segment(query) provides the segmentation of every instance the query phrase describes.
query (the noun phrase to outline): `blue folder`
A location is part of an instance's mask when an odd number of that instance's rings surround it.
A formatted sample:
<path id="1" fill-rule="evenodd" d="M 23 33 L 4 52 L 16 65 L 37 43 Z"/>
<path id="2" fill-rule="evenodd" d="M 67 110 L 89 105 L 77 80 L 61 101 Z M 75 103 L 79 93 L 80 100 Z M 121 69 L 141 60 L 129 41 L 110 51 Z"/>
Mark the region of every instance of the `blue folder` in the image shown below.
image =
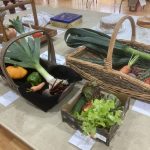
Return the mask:
<path id="1" fill-rule="evenodd" d="M 82 15 L 70 13 L 65 13 L 67 12 L 63 13 L 62 13 L 55 16 L 51 18 L 49 18 L 53 21 L 55 21 L 65 23 L 70 23 L 81 18 L 82 16 Z"/>

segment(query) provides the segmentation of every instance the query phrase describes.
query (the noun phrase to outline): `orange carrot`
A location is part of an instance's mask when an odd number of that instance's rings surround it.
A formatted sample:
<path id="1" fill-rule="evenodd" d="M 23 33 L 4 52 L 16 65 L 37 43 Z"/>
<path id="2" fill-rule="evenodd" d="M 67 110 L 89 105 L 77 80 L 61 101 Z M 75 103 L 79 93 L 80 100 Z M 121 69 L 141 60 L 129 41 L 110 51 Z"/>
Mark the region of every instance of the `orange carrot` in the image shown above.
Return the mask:
<path id="1" fill-rule="evenodd" d="M 120 73 L 121 72 L 125 74 L 127 74 L 131 72 L 131 68 L 133 64 L 134 65 L 138 59 L 139 57 L 139 55 L 137 55 L 133 57 L 133 55 L 132 55 L 128 63 L 129 64 L 120 69 Z"/>
<path id="2" fill-rule="evenodd" d="M 131 70 L 130 66 L 127 65 L 120 69 L 121 72 L 127 74 L 131 72 Z"/>
<path id="3" fill-rule="evenodd" d="M 45 83 L 46 82 L 43 82 L 35 86 L 33 86 L 29 89 L 33 92 L 35 92 L 40 90 L 44 87 Z"/>

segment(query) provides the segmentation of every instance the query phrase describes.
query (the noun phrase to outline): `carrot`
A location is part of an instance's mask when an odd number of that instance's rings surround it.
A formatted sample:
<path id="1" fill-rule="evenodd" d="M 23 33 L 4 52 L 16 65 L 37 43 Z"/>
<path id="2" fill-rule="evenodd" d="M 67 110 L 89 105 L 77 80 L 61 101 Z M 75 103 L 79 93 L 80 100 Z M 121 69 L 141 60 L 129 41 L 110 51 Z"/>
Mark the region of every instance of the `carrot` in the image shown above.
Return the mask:
<path id="1" fill-rule="evenodd" d="M 131 72 L 131 70 L 130 66 L 127 65 L 123 67 L 120 69 L 121 72 L 127 74 Z"/>
<path id="2" fill-rule="evenodd" d="M 44 87 L 45 83 L 46 82 L 43 82 L 35 86 L 33 86 L 29 89 L 27 89 L 27 92 L 35 92 L 40 90 Z"/>
<path id="3" fill-rule="evenodd" d="M 139 57 L 139 55 L 137 55 L 133 57 L 133 55 L 132 55 L 128 63 L 129 64 L 125 66 L 120 69 L 120 73 L 121 72 L 125 74 L 127 74 L 131 72 L 131 68 L 133 64 L 134 65 L 137 61 Z"/>

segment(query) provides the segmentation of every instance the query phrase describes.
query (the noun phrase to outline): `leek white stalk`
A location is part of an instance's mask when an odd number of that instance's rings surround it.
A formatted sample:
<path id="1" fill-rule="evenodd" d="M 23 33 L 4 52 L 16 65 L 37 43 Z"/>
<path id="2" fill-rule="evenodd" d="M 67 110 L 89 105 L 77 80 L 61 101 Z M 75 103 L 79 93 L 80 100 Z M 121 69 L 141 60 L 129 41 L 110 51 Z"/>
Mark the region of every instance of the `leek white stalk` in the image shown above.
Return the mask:
<path id="1" fill-rule="evenodd" d="M 53 82 L 51 81 L 55 79 L 55 78 L 48 73 L 40 64 L 37 64 L 35 67 L 35 68 L 41 75 L 41 77 L 42 75 L 44 79 L 49 83 Z"/>

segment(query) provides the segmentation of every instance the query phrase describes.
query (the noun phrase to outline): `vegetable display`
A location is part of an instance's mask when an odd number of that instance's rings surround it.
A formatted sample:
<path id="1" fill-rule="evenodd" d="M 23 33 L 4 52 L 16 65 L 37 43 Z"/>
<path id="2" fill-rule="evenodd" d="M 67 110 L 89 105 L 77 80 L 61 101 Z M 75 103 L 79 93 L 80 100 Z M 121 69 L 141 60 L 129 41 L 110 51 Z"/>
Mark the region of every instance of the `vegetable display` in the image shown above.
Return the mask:
<path id="1" fill-rule="evenodd" d="M 77 119 L 78 119 L 81 124 L 81 127 L 83 131 L 86 135 L 95 135 L 96 131 L 96 128 L 104 128 L 107 130 L 109 130 L 113 125 L 120 124 L 122 119 L 123 107 L 120 101 L 115 95 L 107 93 L 106 92 L 102 93 L 99 91 L 101 91 L 99 87 L 94 82 L 86 85 L 82 90 L 81 96 L 77 102 L 72 109 L 71 114 Z"/>
<path id="2" fill-rule="evenodd" d="M 108 52 L 108 48 L 110 40 L 111 37 L 101 32 L 96 31 L 91 29 L 85 28 L 71 28 L 67 30 L 64 37 L 65 40 L 67 45 L 74 48 L 81 46 L 85 46 L 92 51 L 92 52 L 97 53 L 100 55 L 103 55 L 103 59 L 104 58 L 106 58 Z M 143 67 L 143 66 L 147 68 L 150 60 L 150 53 L 147 51 L 143 52 L 139 50 L 141 49 L 136 49 L 126 44 L 122 44 L 120 41 L 116 40 L 114 50 L 113 57 L 114 61 L 113 62 L 115 68 L 115 63 L 116 65 L 118 61 L 120 62 L 122 58 L 125 59 L 126 57 L 126 61 L 123 62 L 122 66 L 127 64 L 132 54 L 140 56 L 137 62 L 137 64 Z M 104 60 L 102 59 L 103 60 L 100 62 L 98 63 L 103 64 L 104 62 Z M 90 62 L 90 57 L 89 60 Z"/>
<path id="3" fill-rule="evenodd" d="M 37 39 L 34 39 L 30 37 L 26 38 L 28 39 L 23 38 L 14 43 L 9 47 L 7 52 L 5 56 L 5 63 L 7 63 L 17 65 L 26 68 L 34 69 L 38 72 L 39 72 L 42 77 L 47 81 L 47 83 L 53 84 L 53 83 L 55 80 L 55 78 L 48 73 L 41 65 L 39 61 L 40 57 L 40 39 L 36 38 Z M 59 83 L 59 80 L 58 81 Z"/>
<path id="4" fill-rule="evenodd" d="M 86 49 L 86 54 L 84 53 L 79 54 L 81 55 L 74 56 L 78 59 L 84 60 L 90 62 L 102 65 L 104 65 L 105 58 L 106 58 L 108 53 L 108 49 L 111 37 L 101 32 L 86 28 L 71 28 L 66 31 L 64 38 L 66 42 L 67 45 L 74 48 L 85 45 Z M 150 77 L 148 73 L 144 74 L 150 69 L 149 67 L 150 61 L 150 53 L 149 51 L 144 49 L 140 49 L 139 47 L 132 46 L 128 44 L 126 44 L 116 39 L 112 56 L 112 65 L 113 69 L 114 69 L 131 76 L 131 77 L 136 78 L 143 81 L 144 82 L 145 77 L 143 76 Z"/>
<path id="5" fill-rule="evenodd" d="M 107 99 L 101 98 L 103 99 L 96 99 L 91 102 L 91 106 L 88 105 L 88 110 L 87 108 L 85 109 L 84 107 L 84 111 L 81 112 L 81 114 L 78 114 L 77 117 L 81 122 L 82 120 L 82 128 L 85 134 L 90 135 L 95 135 L 96 131 L 96 127 L 109 129 L 112 126 L 116 124 L 120 124 L 121 122 L 121 115 L 122 111 L 121 110 L 116 108 L 115 105 L 115 101 L 111 99 Z"/>

